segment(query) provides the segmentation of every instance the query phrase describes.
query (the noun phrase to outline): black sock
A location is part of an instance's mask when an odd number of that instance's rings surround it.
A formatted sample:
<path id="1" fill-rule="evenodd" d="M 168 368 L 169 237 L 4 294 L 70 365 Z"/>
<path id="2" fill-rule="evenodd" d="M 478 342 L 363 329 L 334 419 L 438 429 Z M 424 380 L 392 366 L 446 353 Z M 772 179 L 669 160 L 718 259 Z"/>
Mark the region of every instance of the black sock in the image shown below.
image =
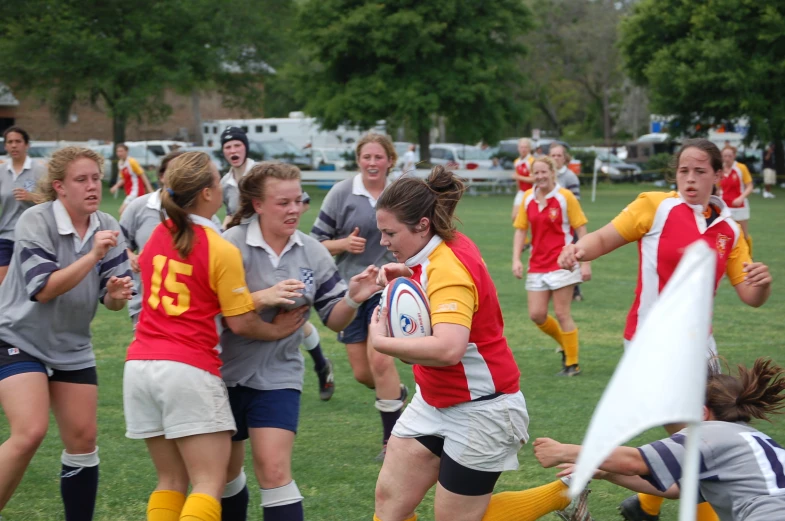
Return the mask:
<path id="1" fill-rule="evenodd" d="M 272 507 L 263 507 L 263 517 L 264 521 L 304 521 L 303 505 L 301 500 L 297 502 L 287 505 Z"/>
<path id="2" fill-rule="evenodd" d="M 383 443 L 387 444 L 388 441 L 392 434 L 393 429 L 398 419 L 401 415 L 401 410 L 393 412 L 380 412 L 381 417 L 383 426 Z"/>
<path id="3" fill-rule="evenodd" d="M 74 467 L 63 464 L 60 482 L 61 494 L 64 504 L 66 521 L 90 521 L 93 517 L 97 493 L 99 473 L 98 465 L 90 467 Z"/>
<path id="4" fill-rule="evenodd" d="M 222 516 L 222 521 L 246 521 L 249 501 L 249 492 L 247 486 L 233 496 L 221 498 Z"/>
<path id="5" fill-rule="evenodd" d="M 317 346 L 310 350 L 308 352 L 313 360 L 314 364 L 314 370 L 318 372 L 322 371 L 327 364 L 327 361 L 321 349 L 320 343 Z"/>

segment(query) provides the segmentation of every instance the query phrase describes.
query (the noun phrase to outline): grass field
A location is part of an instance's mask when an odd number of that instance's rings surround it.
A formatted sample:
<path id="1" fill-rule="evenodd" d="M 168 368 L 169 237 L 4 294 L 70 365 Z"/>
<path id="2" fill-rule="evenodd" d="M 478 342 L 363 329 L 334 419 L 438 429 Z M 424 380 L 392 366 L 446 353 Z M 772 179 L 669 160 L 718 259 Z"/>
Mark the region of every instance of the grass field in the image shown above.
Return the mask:
<path id="1" fill-rule="evenodd" d="M 580 329 L 582 375 L 568 380 L 554 377 L 560 366 L 554 342 L 538 330 L 528 319 L 524 283 L 513 278 L 510 269 L 512 230 L 508 221 L 512 196 L 466 197 L 457 208 L 463 230 L 479 245 L 494 279 L 505 316 L 506 335 L 521 370 L 521 384 L 531 415 L 530 434 L 532 438 L 547 436 L 566 442 L 581 443 L 593 410 L 622 353 L 622 330 L 636 282 L 637 250 L 632 244 L 594 263 L 592 281 L 584 285 L 585 302 L 574 304 L 574 317 Z M 324 350 L 335 363 L 337 387 L 334 399 L 325 403 L 318 400 L 315 374 L 307 371 L 299 431 L 294 452 L 294 476 L 305 498 L 306 520 L 356 521 L 372 519 L 375 482 L 380 466 L 372 460 L 380 449 L 381 423 L 373 404 L 374 394 L 353 381 L 345 352 L 332 333 L 321 327 Z M 100 380 L 99 433 L 101 476 L 96 521 L 144 520 L 147 497 L 155 484 L 155 474 L 143 442 L 125 439 L 122 403 L 122 374 L 125 351 L 132 333 L 126 311 L 113 313 L 101 308 L 92 326 Z M 749 363 L 759 356 L 770 356 L 782 364 L 785 360 L 782 336 L 785 323 L 785 294 L 780 283 L 785 277 L 785 193 L 778 191 L 778 199 L 766 200 L 753 194 L 750 226 L 755 242 L 756 258 L 769 264 L 775 280 L 774 292 L 766 305 L 756 310 L 742 305 L 726 280 L 721 284 L 715 307 L 714 329 L 720 352 L 732 363 Z M 59 495 L 60 443 L 53 419 L 50 431 L 13 498 L 2 513 L 4 521 L 55 521 L 64 519 Z M 604 225 L 646 186 L 601 186 L 597 203 L 584 202 L 590 231 Z M 539 467 L 528 444 L 519 452 L 520 470 L 503 474 L 495 491 L 522 489 L 552 481 L 554 472 Z M 628 493 L 605 482 L 595 482 L 589 502 L 595 520 L 619 519 L 615 507 Z M 311 189 L 312 209 L 304 217 L 301 229 L 309 229 L 326 192 Z M 777 418 L 772 425 L 764 424 L 759 427 L 781 443 L 785 442 L 785 419 Z M 432 521 L 432 492 L 418 510 L 421 521 Z M 258 489 L 251 488 L 251 519 L 261 520 Z M 662 437 L 665 431 L 655 428 L 630 442 L 641 443 Z M 676 520 L 677 504 L 672 501 L 665 506 L 661 520 Z M 399 363 L 399 372 L 411 389 L 413 385 L 410 367 Z M 106 195 L 103 208 L 115 215 L 119 201 Z M 4 419 L 0 421 L 0 440 L 8 437 L 8 426 Z M 646 379 L 646 368 L 641 368 L 640 379 Z M 252 468 L 247 465 L 251 485 Z"/>

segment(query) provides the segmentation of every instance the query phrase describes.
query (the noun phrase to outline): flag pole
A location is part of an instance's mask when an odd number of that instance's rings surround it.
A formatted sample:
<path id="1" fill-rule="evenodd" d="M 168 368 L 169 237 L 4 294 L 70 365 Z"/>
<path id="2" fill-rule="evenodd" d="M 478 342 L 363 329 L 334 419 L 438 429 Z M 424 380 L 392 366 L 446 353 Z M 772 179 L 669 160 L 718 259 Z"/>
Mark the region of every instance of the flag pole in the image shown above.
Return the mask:
<path id="1" fill-rule="evenodd" d="M 694 521 L 696 517 L 698 490 L 700 457 L 699 448 L 700 422 L 692 422 L 688 424 L 682 478 L 680 482 L 680 492 L 679 521 Z"/>

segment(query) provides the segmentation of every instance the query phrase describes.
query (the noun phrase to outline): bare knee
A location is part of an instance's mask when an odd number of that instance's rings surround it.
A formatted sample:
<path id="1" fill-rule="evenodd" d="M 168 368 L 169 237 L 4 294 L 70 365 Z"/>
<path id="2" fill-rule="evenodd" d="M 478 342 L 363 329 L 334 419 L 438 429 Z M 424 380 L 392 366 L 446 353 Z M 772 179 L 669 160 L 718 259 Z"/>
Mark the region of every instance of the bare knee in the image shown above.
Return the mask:
<path id="1" fill-rule="evenodd" d="M 374 389 L 375 387 L 373 376 L 371 372 L 369 367 L 364 367 L 362 368 L 353 368 L 353 375 L 356 381 L 364 385 L 370 389 Z"/>
<path id="2" fill-rule="evenodd" d="M 530 318 L 534 323 L 538 325 L 542 325 L 546 321 L 547 317 L 547 309 L 545 310 L 537 309 L 533 308 L 529 308 L 529 314 Z"/>
<path id="3" fill-rule="evenodd" d="M 187 492 L 189 484 L 189 479 L 187 474 L 171 473 L 167 473 L 165 474 L 159 474 L 156 490 L 170 490 L 180 492 L 184 494 Z"/>
<path id="4" fill-rule="evenodd" d="M 48 418 L 34 421 L 26 421 L 24 425 L 12 426 L 11 435 L 8 441 L 20 454 L 30 457 L 35 453 L 43 441 L 47 433 L 48 427 Z"/>
<path id="5" fill-rule="evenodd" d="M 267 489 L 277 488 L 285 485 L 292 481 L 291 471 L 288 464 L 281 462 L 275 462 L 257 466 L 257 468 L 259 483 L 262 488 Z"/>
<path id="6" fill-rule="evenodd" d="M 555 314 L 558 321 L 563 331 L 564 330 L 568 330 L 572 328 L 565 329 L 565 326 L 572 324 L 571 310 L 567 309 L 559 309 L 555 310 Z"/>
<path id="7" fill-rule="evenodd" d="M 384 375 L 392 371 L 396 371 L 393 357 L 391 357 L 380 353 L 374 352 L 370 357 L 369 363 L 371 368 L 371 373 L 375 375 Z"/>
<path id="8" fill-rule="evenodd" d="M 94 424 L 88 424 L 75 427 L 69 427 L 68 432 L 60 432 L 67 452 L 71 454 L 86 454 L 95 451 L 97 438 L 97 426 Z"/>

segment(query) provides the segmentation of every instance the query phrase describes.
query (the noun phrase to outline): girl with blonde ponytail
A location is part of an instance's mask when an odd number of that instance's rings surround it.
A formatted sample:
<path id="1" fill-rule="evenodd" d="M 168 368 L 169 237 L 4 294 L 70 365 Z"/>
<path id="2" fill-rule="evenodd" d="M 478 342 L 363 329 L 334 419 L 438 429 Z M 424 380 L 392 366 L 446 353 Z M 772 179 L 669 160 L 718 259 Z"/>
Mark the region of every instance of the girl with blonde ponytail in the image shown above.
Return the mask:
<path id="1" fill-rule="evenodd" d="M 273 322 L 263 322 L 256 313 L 253 299 L 246 286 L 244 269 L 239 251 L 223 238 L 211 218 L 223 203 L 219 174 L 206 153 L 186 152 L 172 161 L 166 174 L 166 188 L 161 195 L 161 224 L 154 229 L 138 260 L 143 286 L 142 310 L 134 339 L 129 347 L 124 375 L 124 407 L 128 438 L 145 440 L 158 474 L 158 484 L 148 503 L 148 520 L 187 519 L 197 521 L 219 521 L 221 517 L 221 499 L 226 482 L 226 471 L 231 450 L 231 436 L 236 430 L 225 386 L 221 377 L 221 361 L 217 352 L 218 336 L 214 319 L 221 312 L 230 331 L 258 340 L 276 340 L 290 335 L 301 327 L 304 319 L 300 310 L 279 314 Z M 186 500 L 189 482 L 193 486 Z"/>

